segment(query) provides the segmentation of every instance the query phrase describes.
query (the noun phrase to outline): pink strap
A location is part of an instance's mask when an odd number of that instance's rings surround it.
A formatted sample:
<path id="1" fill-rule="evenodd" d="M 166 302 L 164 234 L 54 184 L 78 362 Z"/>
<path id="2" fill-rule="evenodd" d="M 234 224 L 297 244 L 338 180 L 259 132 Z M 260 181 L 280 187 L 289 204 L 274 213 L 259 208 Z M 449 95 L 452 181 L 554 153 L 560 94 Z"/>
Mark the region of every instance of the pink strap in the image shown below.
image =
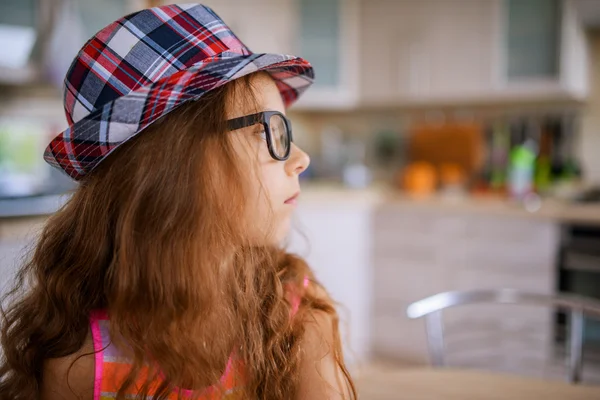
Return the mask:
<path id="1" fill-rule="evenodd" d="M 303 295 L 301 295 L 296 291 L 298 290 L 291 290 L 291 295 L 293 296 L 291 302 L 292 307 L 291 311 L 291 315 L 293 318 L 297 312 L 300 306 Z M 303 282 L 303 288 L 305 289 L 307 288 L 309 284 L 309 280 L 308 276 L 305 276 Z"/>
<path id="2" fill-rule="evenodd" d="M 100 400 L 103 366 L 103 347 L 102 336 L 99 321 L 106 319 L 106 314 L 102 311 L 92 311 L 90 315 L 90 324 L 95 355 L 94 389 L 93 400 Z"/>

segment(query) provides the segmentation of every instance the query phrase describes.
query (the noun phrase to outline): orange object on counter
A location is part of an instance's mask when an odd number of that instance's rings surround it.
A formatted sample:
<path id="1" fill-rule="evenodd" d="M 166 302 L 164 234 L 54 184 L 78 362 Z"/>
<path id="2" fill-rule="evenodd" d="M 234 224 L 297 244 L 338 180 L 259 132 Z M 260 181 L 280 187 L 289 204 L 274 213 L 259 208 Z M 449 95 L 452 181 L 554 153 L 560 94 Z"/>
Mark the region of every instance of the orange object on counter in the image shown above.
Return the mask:
<path id="1" fill-rule="evenodd" d="M 464 170 L 460 165 L 452 163 L 444 163 L 440 165 L 440 182 L 442 186 L 457 185 L 461 185 L 465 184 L 466 180 L 466 176 Z"/>
<path id="2" fill-rule="evenodd" d="M 416 163 L 409 164 L 402 172 L 400 176 L 401 186 L 409 195 L 423 196 L 430 195 L 436 191 L 437 183 L 437 173 L 435 168 L 431 163 L 423 162 L 414 162 Z"/>

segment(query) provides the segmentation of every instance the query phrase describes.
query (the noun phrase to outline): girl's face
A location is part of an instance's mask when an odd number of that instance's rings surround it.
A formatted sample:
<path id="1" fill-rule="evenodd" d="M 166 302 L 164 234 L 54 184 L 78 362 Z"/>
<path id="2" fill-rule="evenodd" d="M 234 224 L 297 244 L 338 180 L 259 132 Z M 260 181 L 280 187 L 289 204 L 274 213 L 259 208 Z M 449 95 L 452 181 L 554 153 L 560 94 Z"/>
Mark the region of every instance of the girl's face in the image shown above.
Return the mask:
<path id="1" fill-rule="evenodd" d="M 290 228 L 291 216 L 296 206 L 297 198 L 300 192 L 299 176 L 308 166 L 310 162 L 309 156 L 292 142 L 289 159 L 280 162 L 270 155 L 263 127 L 261 123 L 229 132 L 232 136 L 233 146 L 243 165 L 247 165 L 246 169 L 250 192 L 247 204 L 249 231 L 258 238 L 266 238 L 268 244 L 280 244 L 288 233 Z M 266 73 L 253 75 L 251 82 L 256 104 L 243 96 L 236 96 L 227 106 L 227 118 L 232 119 L 264 111 L 278 111 L 285 114 L 285 107 L 279 92 L 273 79 Z"/>

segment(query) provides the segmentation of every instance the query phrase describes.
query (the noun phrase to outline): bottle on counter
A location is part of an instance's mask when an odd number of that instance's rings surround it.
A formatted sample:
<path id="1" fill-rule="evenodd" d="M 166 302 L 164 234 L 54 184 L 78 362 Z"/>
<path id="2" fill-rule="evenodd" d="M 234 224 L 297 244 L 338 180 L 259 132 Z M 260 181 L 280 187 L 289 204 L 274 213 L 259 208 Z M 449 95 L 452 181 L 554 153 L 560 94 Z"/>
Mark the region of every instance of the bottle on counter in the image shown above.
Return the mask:
<path id="1" fill-rule="evenodd" d="M 508 161 L 508 157 L 510 145 L 510 133 L 508 124 L 504 121 L 497 121 L 492 128 L 491 146 L 491 150 L 489 172 L 490 187 L 492 190 L 499 191 L 504 189 L 506 184 L 506 174 Z"/>
<path id="2" fill-rule="evenodd" d="M 534 179 L 536 191 L 540 193 L 544 193 L 548 191 L 552 183 L 552 162 L 551 158 L 552 148 L 552 127 L 550 121 L 546 121 L 543 125 L 541 130 L 540 137 L 539 153 L 536 161 L 535 170 L 535 175 Z"/>
<path id="3" fill-rule="evenodd" d="M 538 146 L 534 140 L 529 138 L 523 144 L 517 145 L 510 151 L 509 162 L 508 184 L 510 197 L 519 201 L 524 200 L 529 194 L 533 192 L 533 185 L 535 166 L 537 156 Z"/>

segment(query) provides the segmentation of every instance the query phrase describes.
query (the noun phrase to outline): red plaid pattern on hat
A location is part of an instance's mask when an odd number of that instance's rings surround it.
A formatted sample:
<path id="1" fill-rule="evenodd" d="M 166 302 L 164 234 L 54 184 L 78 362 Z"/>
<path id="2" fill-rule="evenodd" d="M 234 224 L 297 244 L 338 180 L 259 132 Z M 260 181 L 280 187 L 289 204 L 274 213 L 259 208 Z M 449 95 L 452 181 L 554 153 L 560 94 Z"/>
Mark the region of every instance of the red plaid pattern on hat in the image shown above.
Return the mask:
<path id="1" fill-rule="evenodd" d="M 205 93 L 235 79 L 257 71 L 267 71 L 274 79 L 286 106 L 290 105 L 313 83 L 314 73 L 311 64 L 299 57 L 278 54 L 252 53 L 211 9 L 199 4 L 182 4 L 151 8 L 125 16 L 101 30 L 84 45 L 74 60 L 65 78 L 64 106 L 69 127 L 54 138 L 45 150 L 44 159 L 51 165 L 62 170 L 76 181 L 87 174 L 120 145 L 134 137 L 150 124 L 186 101 L 198 99 Z"/>

